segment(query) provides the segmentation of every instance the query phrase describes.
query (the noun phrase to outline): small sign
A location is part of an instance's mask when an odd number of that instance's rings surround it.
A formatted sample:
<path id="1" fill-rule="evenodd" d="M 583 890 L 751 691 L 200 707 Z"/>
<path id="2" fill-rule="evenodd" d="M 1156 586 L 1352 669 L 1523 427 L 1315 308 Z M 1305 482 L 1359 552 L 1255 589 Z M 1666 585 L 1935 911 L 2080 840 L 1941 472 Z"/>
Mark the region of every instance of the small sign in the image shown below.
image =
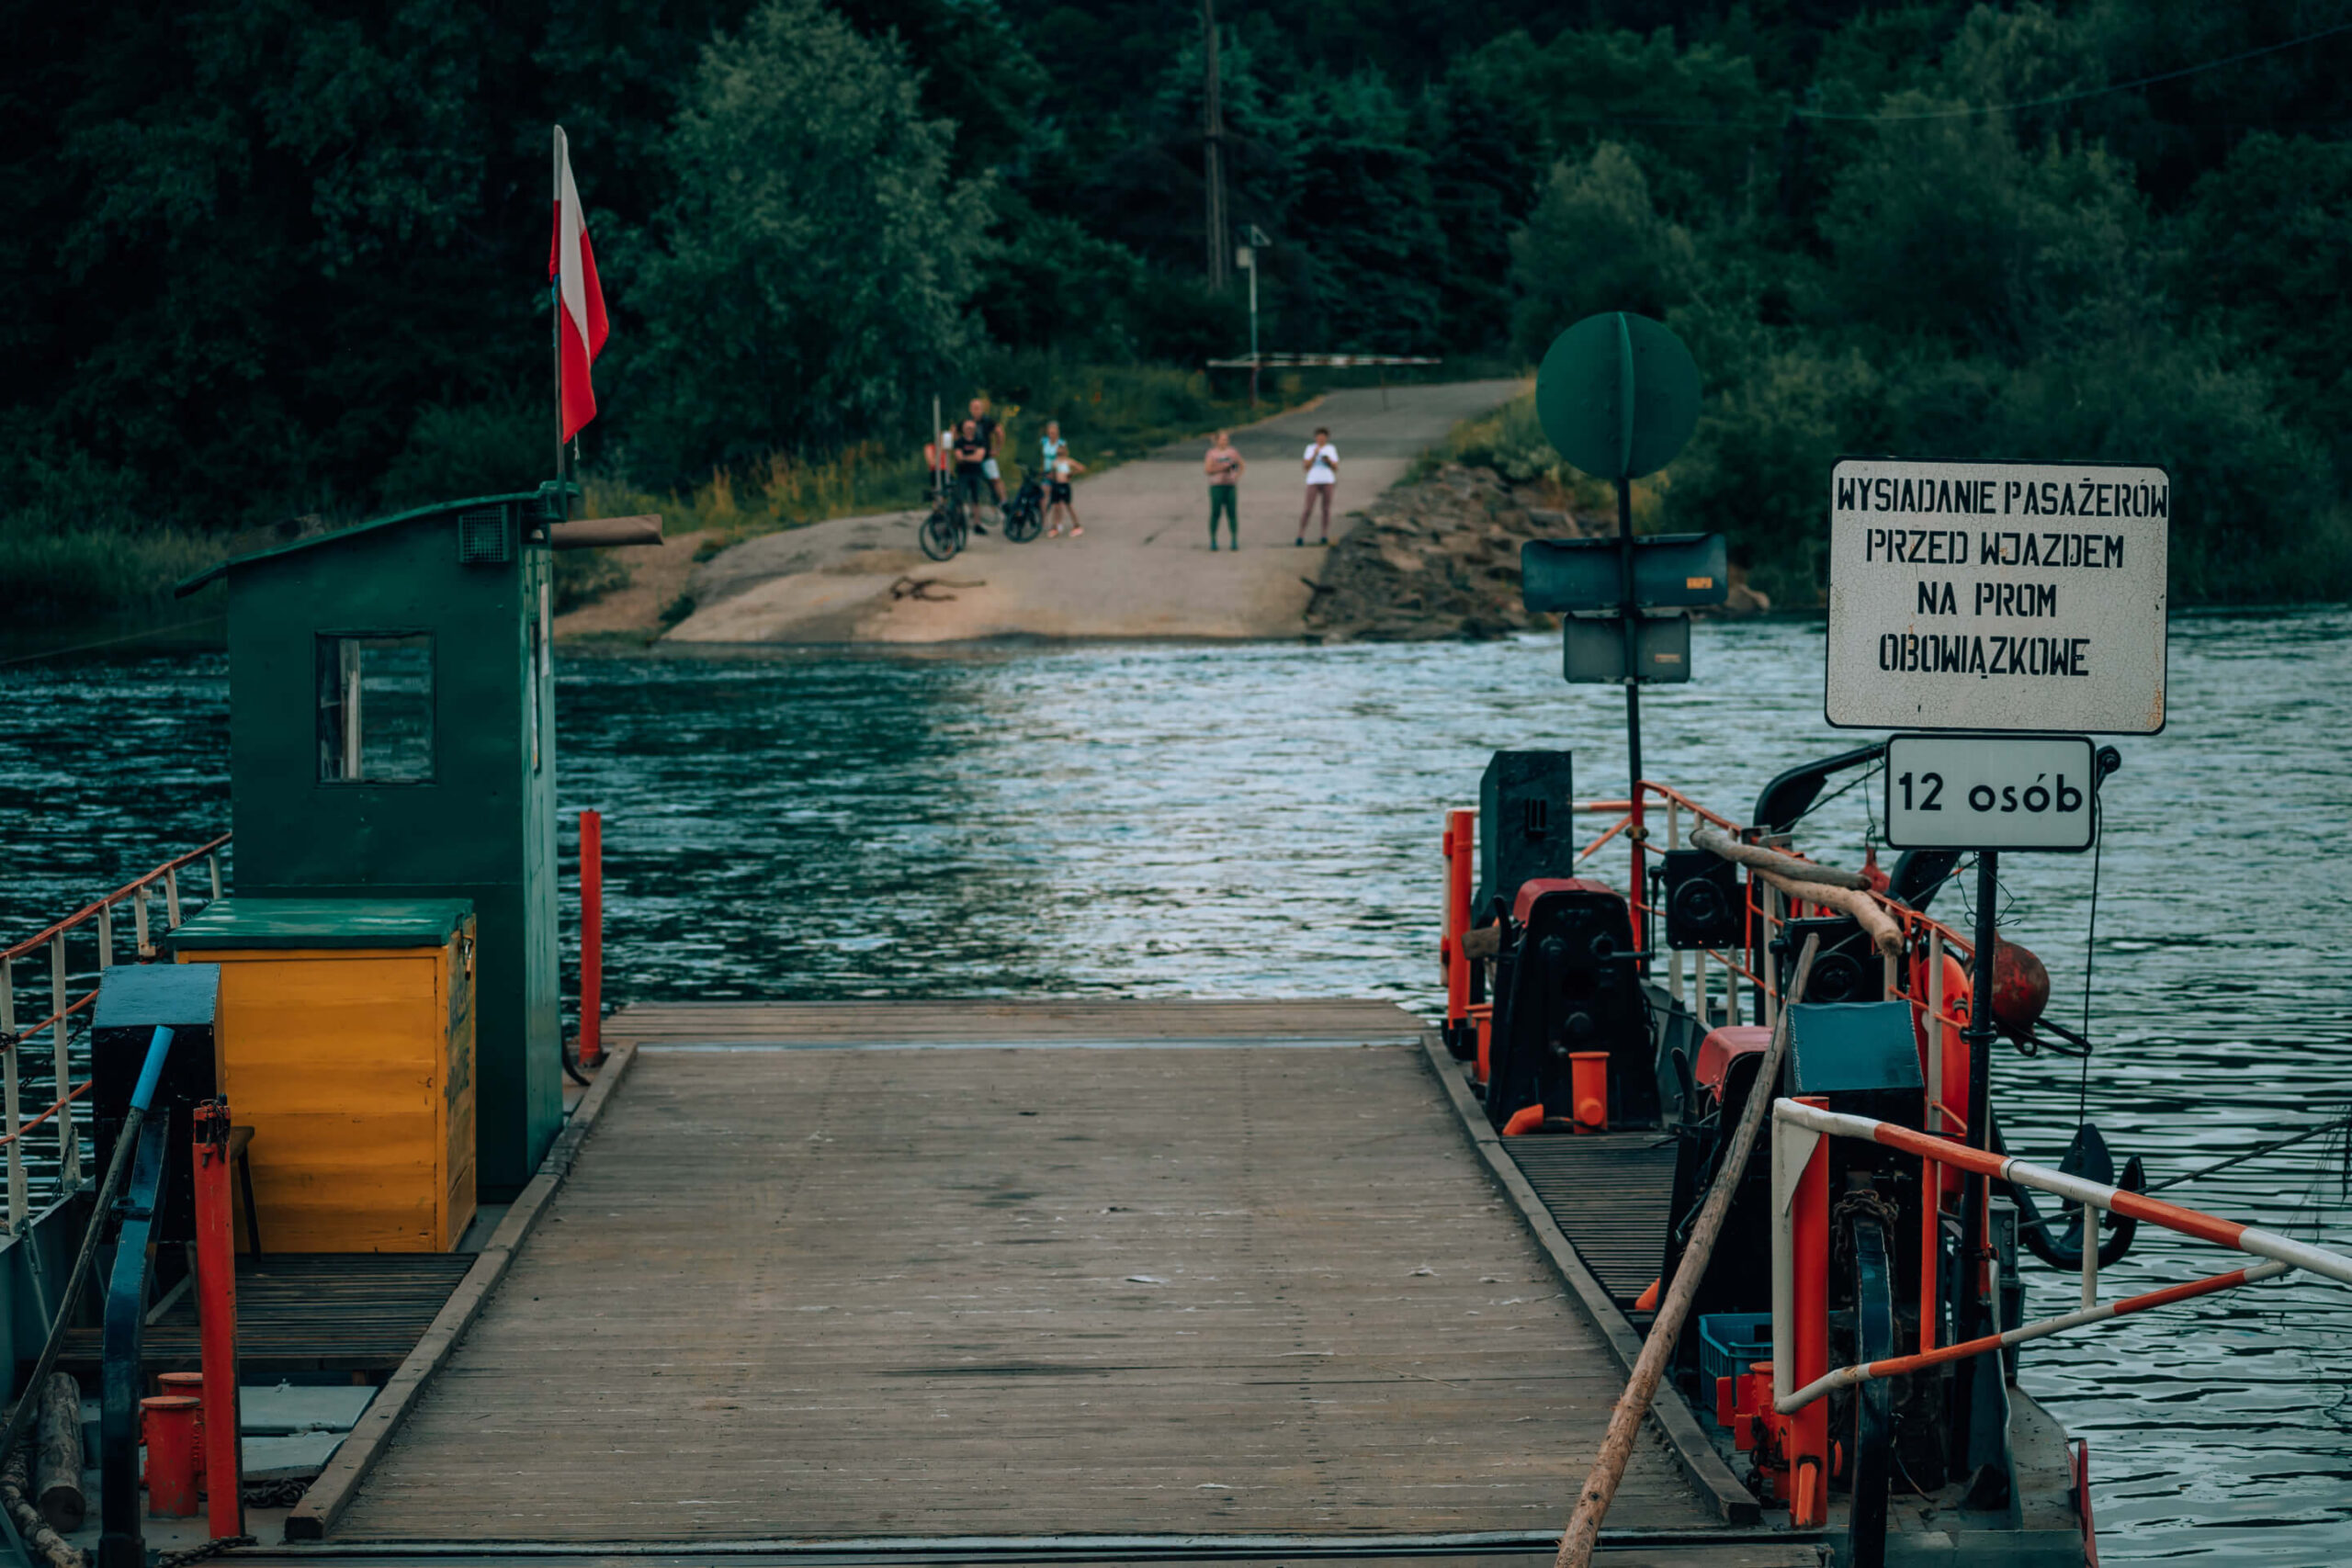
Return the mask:
<path id="1" fill-rule="evenodd" d="M 1530 611 L 1577 613 L 1618 609 L 1624 600 L 1621 540 L 1597 539 L 1530 540 L 1521 546 L 1522 604 Z M 1729 584 L 1726 539 L 1720 533 L 1645 536 L 1634 542 L 1634 601 L 1644 608 L 1716 605 L 1726 601 Z"/>
<path id="2" fill-rule="evenodd" d="M 1621 616 L 1570 617 L 1563 621 L 1564 676 L 1569 683 L 1623 683 L 1626 676 L 1624 623 Z M 1686 615 L 1642 615 L 1637 619 L 1634 652 L 1640 683 L 1682 683 L 1690 680 L 1690 620 Z"/>
<path id="3" fill-rule="evenodd" d="M 2082 736 L 1929 735 L 1891 736 L 1885 754 L 1887 843 L 1897 849 L 2033 850 L 2082 851 L 2094 840 L 2097 766 L 2091 739 Z"/>
<path id="4" fill-rule="evenodd" d="M 1826 718 L 1839 728 L 2154 734 L 2165 727 L 2166 558 L 2171 499 L 2168 475 L 2161 468 L 2081 464 L 1919 462 L 1849 458 L 1833 470 Z"/>

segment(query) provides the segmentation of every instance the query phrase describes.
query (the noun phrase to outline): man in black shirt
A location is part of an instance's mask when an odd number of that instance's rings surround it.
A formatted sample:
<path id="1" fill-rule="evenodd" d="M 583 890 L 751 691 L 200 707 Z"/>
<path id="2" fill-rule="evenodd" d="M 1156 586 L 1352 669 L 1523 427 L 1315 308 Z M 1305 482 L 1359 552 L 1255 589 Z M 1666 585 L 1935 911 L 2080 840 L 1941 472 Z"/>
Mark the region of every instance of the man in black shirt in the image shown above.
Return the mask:
<path id="1" fill-rule="evenodd" d="M 958 427 L 955 443 L 956 479 L 958 496 L 967 507 L 976 507 L 987 493 L 987 468 L 993 466 L 986 438 L 981 434 L 978 418 L 967 418 Z M 975 520 L 970 525 L 976 534 L 985 532 Z"/>

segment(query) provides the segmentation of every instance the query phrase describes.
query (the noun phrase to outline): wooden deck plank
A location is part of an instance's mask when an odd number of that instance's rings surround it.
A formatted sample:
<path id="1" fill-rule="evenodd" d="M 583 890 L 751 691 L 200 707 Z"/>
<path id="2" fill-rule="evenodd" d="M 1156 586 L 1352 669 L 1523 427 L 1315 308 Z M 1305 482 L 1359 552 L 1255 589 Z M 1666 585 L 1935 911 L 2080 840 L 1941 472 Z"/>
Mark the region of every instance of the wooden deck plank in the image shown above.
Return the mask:
<path id="1" fill-rule="evenodd" d="M 1357 1035 L 1366 1042 L 1416 1038 L 1424 1021 L 1393 1003 L 1351 999 L 1162 1001 L 1110 999 L 1023 1000 L 979 998 L 971 1000 L 910 1002 L 632 1004 L 617 1010 L 605 1022 L 605 1039 L 645 1043 L 755 1042 L 820 1043 L 904 1042 L 1039 1043 L 1077 1041 L 1339 1039 Z"/>
<path id="2" fill-rule="evenodd" d="M 1554 1528 L 1572 1502 L 1620 1384 L 1614 1361 L 1483 1173 L 1416 1049 L 822 1051 L 643 1055 L 535 1237 L 334 1531 L 335 1540 L 666 1540 L 1128 1533 L 1408 1532 Z M 1718 1524 L 1656 1440 L 1639 1454 L 1611 1524 L 1706 1530 Z M 1163 1007 L 1153 1025 L 1194 1039 L 1205 1031 Z"/>

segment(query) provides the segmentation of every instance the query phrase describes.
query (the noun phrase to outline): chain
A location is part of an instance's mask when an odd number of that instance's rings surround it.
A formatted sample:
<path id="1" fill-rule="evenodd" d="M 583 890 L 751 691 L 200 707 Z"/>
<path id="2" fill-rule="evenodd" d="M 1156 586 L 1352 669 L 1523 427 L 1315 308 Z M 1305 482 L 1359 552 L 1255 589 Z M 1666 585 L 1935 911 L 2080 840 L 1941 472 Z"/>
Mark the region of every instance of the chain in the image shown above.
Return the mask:
<path id="1" fill-rule="evenodd" d="M 1896 1204 L 1872 1189 L 1849 1190 L 1832 1208 L 1833 1248 L 1837 1261 L 1842 1264 L 1851 1250 L 1852 1221 L 1866 1216 L 1879 1220 L 1891 1243 L 1897 1225 L 1899 1212 Z"/>
<path id="2" fill-rule="evenodd" d="M 247 1483 L 242 1487 L 242 1501 L 245 1506 L 264 1508 L 291 1507 L 300 1502 L 311 1483 L 301 1480 L 287 1479 Z"/>
<path id="3" fill-rule="evenodd" d="M 250 1534 L 214 1540 L 181 1551 L 160 1554 L 155 1560 L 154 1568 L 179 1568 L 221 1555 L 242 1547 L 257 1544 L 257 1538 Z"/>

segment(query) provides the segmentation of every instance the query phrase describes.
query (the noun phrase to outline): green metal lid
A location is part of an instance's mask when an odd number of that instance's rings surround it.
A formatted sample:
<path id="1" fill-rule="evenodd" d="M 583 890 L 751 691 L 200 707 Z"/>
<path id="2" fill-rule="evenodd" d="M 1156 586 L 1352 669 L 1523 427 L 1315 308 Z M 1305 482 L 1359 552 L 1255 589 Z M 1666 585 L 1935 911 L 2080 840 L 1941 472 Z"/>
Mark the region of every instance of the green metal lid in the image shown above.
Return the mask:
<path id="1" fill-rule="evenodd" d="M 232 570 L 256 562 L 345 542 L 391 526 L 485 508 L 513 508 L 520 511 L 526 526 L 542 525 L 562 520 L 571 497 L 579 493 L 578 486 L 547 481 L 537 491 L 514 492 L 435 503 L 338 529 L 333 529 L 220 561 L 177 582 L 173 591 L 175 597 L 186 596 Z"/>
<path id="2" fill-rule="evenodd" d="M 217 901 L 167 934 L 165 943 L 177 950 L 437 947 L 447 944 L 474 912 L 470 901 L 459 899 L 226 897 Z"/>

